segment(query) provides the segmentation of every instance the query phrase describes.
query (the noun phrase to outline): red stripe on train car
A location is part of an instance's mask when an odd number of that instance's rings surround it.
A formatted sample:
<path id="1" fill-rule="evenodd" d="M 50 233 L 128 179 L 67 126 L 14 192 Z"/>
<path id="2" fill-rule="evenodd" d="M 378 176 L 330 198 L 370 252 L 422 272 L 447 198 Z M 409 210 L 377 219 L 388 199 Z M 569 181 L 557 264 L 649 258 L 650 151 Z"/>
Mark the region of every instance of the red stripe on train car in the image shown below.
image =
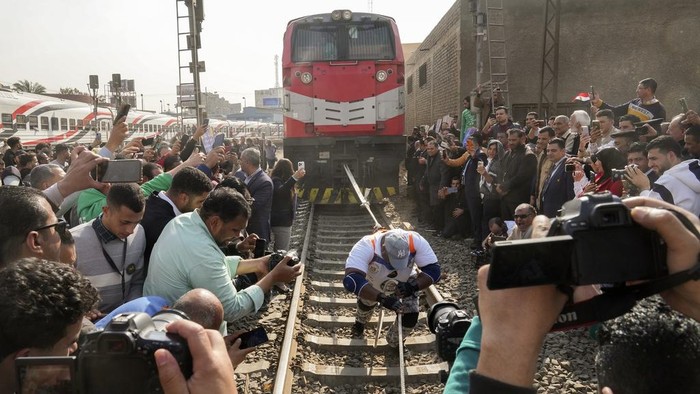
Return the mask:
<path id="1" fill-rule="evenodd" d="M 13 112 L 12 117 L 13 115 L 13 120 L 17 115 L 21 115 L 23 114 L 28 110 L 43 102 L 40 100 L 33 100 L 21 106 Z"/>

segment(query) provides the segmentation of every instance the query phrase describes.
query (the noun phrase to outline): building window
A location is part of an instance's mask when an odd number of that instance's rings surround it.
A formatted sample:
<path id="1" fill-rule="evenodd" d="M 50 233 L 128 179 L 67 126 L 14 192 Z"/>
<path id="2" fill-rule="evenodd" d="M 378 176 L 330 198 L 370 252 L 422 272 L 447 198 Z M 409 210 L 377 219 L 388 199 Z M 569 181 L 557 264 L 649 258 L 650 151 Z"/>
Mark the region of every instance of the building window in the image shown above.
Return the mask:
<path id="1" fill-rule="evenodd" d="M 407 94 L 411 94 L 413 90 L 413 75 L 412 75 L 407 78 Z"/>
<path id="2" fill-rule="evenodd" d="M 427 63 L 425 63 L 419 67 L 419 87 L 421 87 L 426 84 L 427 80 Z"/>

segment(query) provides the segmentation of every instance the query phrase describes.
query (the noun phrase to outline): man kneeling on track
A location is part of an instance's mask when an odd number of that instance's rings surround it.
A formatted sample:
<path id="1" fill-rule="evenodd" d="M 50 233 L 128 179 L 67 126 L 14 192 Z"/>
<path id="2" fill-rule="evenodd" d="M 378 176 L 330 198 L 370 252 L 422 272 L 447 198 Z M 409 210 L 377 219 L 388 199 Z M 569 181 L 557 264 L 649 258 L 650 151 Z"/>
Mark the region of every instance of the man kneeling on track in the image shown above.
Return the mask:
<path id="1" fill-rule="evenodd" d="M 416 232 L 397 229 L 375 233 L 364 237 L 354 245 L 346 261 L 345 270 L 344 287 L 358 296 L 356 320 L 352 328 L 353 338 L 362 338 L 365 326 L 370 319 L 377 304 L 402 315 L 402 339 L 406 337 L 416 325 L 418 318 L 418 291 L 426 288 L 440 280 L 440 268 L 435 254 L 426 240 Z M 392 347 L 397 348 L 399 344 L 398 331 L 394 322 L 387 332 L 387 342 Z M 419 274 L 416 267 L 422 269 Z"/>

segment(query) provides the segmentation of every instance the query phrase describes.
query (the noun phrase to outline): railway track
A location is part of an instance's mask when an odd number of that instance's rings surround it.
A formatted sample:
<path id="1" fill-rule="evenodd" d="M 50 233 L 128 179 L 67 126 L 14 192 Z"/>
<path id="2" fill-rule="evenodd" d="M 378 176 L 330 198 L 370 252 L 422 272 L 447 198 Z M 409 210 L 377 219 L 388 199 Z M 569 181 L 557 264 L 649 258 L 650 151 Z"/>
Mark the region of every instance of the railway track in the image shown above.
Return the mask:
<path id="1" fill-rule="evenodd" d="M 300 257 L 304 265 L 303 279 L 296 282 L 292 295 L 287 297 L 288 315 L 283 337 L 279 345 L 279 360 L 276 364 L 273 393 L 324 392 L 328 389 L 332 392 L 364 393 L 399 392 L 400 382 L 399 355 L 397 350 L 389 348 L 384 338 L 387 328 L 395 319 L 394 312 L 385 311 L 383 322 L 383 331 L 376 347 L 373 346 L 379 314 L 377 310 L 365 333 L 365 339 L 351 339 L 350 328 L 354 321 L 356 298 L 342 287 L 345 259 L 353 245 L 363 236 L 371 233 L 373 222 L 367 212 L 358 207 L 316 206 L 310 209 L 308 223 L 305 227 L 304 241 Z M 424 307 L 418 324 L 412 335 L 406 339 L 405 370 L 406 392 L 424 392 L 424 384 L 439 384 L 440 371 L 447 369 L 447 364 L 440 360 L 434 350 L 434 337 L 426 327 Z M 432 289 L 421 297 L 423 303 L 431 304 L 442 298 Z M 380 210 L 374 212 L 381 218 Z"/>

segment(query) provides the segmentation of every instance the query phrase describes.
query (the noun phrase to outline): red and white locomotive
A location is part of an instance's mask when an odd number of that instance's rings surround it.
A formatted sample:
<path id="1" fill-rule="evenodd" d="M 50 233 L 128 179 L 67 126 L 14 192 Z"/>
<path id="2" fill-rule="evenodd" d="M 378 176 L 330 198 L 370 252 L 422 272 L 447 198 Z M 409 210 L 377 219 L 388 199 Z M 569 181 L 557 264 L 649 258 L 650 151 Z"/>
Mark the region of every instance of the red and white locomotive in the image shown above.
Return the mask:
<path id="1" fill-rule="evenodd" d="M 349 182 L 343 167 L 347 164 L 361 188 L 370 191 L 369 197 L 376 200 L 397 193 L 399 165 L 405 155 L 404 118 L 404 59 L 397 26 L 393 18 L 369 13 L 354 13 L 348 10 L 336 10 L 331 13 L 306 16 L 289 22 L 284 36 L 283 57 L 284 155 L 294 162 L 304 161 L 307 172 L 300 195 L 315 202 L 326 203 L 339 203 L 354 202 L 354 195 L 348 191 Z"/>

